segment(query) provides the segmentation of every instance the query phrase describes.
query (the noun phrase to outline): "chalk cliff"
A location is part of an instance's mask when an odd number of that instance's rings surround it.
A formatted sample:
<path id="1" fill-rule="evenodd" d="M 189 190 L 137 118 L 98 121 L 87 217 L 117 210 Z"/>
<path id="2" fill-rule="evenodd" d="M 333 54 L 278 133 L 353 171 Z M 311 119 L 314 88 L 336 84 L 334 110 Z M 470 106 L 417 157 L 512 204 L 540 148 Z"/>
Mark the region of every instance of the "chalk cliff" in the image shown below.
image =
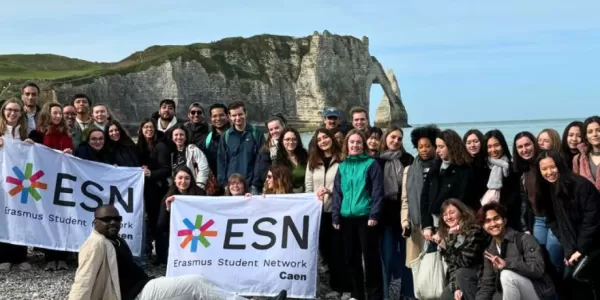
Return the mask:
<path id="1" fill-rule="evenodd" d="M 388 69 L 386 73 L 386 77 L 391 87 L 393 95 L 392 98 L 388 97 L 389 93 L 385 93 L 376 111 L 376 116 L 374 122 L 375 126 L 384 128 L 392 125 L 406 127 L 407 125 L 408 116 L 403 104 L 397 79 L 392 69 Z"/>
<path id="2" fill-rule="evenodd" d="M 321 117 L 319 113 L 324 107 L 333 106 L 345 111 L 354 106 L 369 107 L 369 94 L 372 83 L 380 84 L 386 94 L 391 112 L 387 120 L 393 120 L 394 124 L 407 125 L 407 117 L 397 89 L 397 83 L 390 82 L 376 58 L 369 54 L 369 39 L 335 35 L 326 31 L 301 38 L 270 35 L 260 35 L 247 38 L 233 37 L 210 43 L 202 43 L 183 46 L 155 46 L 133 54 L 120 62 L 90 67 L 90 72 L 69 77 L 56 78 L 45 82 L 42 97 L 66 104 L 75 93 L 85 93 L 96 103 L 105 103 L 109 105 L 118 119 L 134 124 L 156 111 L 159 101 L 164 98 L 172 98 L 178 103 L 177 114 L 184 117 L 189 103 L 200 102 L 206 107 L 217 102 L 228 103 L 239 98 L 247 102 L 248 109 L 248 119 L 253 122 L 265 121 L 272 113 L 281 112 L 288 116 L 291 124 L 301 127 L 314 127 L 320 123 Z"/>

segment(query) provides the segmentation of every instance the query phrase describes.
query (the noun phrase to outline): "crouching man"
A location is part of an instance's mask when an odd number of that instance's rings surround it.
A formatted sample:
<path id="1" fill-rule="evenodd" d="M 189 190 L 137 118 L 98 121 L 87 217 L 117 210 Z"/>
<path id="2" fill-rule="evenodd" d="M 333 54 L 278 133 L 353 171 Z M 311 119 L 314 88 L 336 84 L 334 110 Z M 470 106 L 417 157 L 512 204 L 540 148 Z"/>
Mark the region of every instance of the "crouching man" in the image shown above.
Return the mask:
<path id="1" fill-rule="evenodd" d="M 223 291 L 196 275 L 190 275 L 174 277 L 162 277 L 153 279 L 146 274 L 133 260 L 131 251 L 127 244 L 119 235 L 122 218 L 116 208 L 111 205 L 99 206 L 94 215 L 94 230 L 79 250 L 79 264 L 69 296 L 69 300 L 125 300 L 184 299 L 246 299 L 227 292 Z M 286 299 L 284 295 L 277 299 Z"/>
<path id="2" fill-rule="evenodd" d="M 493 238 L 485 253 L 483 277 L 479 281 L 479 289 L 476 296 L 476 300 L 497 300 L 501 299 L 520 300 L 538 300 L 553 299 L 555 292 L 554 285 L 550 277 L 545 271 L 546 266 L 543 253 L 540 245 L 533 236 L 516 231 L 506 226 L 506 211 L 500 204 L 493 202 L 483 206 L 478 213 L 478 218 L 485 231 Z"/>

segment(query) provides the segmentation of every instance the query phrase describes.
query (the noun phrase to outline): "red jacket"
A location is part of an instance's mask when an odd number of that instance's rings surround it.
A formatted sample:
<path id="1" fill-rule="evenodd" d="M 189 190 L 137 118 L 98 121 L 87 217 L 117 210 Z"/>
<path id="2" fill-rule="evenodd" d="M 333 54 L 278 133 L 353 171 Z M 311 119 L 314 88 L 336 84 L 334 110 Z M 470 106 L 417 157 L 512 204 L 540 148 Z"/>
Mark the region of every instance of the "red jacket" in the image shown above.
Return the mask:
<path id="1" fill-rule="evenodd" d="M 72 140 L 68 131 L 60 132 L 56 127 L 52 127 L 44 134 L 36 130 L 32 131 L 28 136 L 35 142 L 43 144 L 48 147 L 57 150 L 62 151 L 66 149 L 72 149 L 74 152 L 74 148 Z"/>

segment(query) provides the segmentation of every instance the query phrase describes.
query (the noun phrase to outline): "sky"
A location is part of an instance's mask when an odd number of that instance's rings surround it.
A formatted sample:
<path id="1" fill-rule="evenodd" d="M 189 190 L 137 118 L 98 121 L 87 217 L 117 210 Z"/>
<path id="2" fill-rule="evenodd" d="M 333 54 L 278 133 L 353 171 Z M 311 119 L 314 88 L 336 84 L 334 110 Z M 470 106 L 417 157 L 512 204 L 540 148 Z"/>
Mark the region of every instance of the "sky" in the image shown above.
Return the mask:
<path id="1" fill-rule="evenodd" d="M 591 113 L 599 113 L 585 108 L 598 103 L 600 96 L 599 74 L 600 70 L 600 0 L 567 1 L 423 1 L 389 0 L 371 1 L 326 0 L 212 1 L 199 1 L 107 0 L 99 1 L 31 0 L 24 3 L 13 1 L 2 3 L 0 54 L 27 53 L 50 53 L 94 61 L 109 62 L 121 60 L 133 52 L 155 45 L 174 45 L 213 41 L 232 36 L 249 36 L 265 33 L 281 35 L 306 36 L 326 30 L 336 34 L 370 37 L 370 54 L 376 56 L 385 69 L 392 68 L 398 80 L 402 98 L 412 124 L 585 117 Z M 372 85 L 370 114 L 373 116 L 383 94 L 380 85 Z"/>

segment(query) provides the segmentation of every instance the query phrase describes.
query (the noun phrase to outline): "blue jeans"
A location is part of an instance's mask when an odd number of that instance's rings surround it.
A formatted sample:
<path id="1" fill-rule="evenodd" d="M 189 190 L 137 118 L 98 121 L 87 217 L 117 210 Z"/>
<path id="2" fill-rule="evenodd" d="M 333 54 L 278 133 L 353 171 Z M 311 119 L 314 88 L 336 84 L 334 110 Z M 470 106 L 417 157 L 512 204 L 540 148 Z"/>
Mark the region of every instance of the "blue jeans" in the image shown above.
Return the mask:
<path id="1" fill-rule="evenodd" d="M 545 217 L 534 216 L 534 225 L 533 234 L 537 241 L 546 248 L 549 254 L 551 262 L 554 265 L 558 272 L 562 274 L 564 267 L 564 256 L 561 244 L 560 243 L 545 222 Z"/>
<path id="2" fill-rule="evenodd" d="M 384 298 L 389 300 L 389 292 L 390 284 L 393 278 L 401 278 L 401 296 L 414 297 L 412 273 L 410 269 L 405 266 L 406 254 L 406 241 L 402 236 L 399 230 L 395 230 L 391 227 L 384 227 L 380 248 L 383 266 L 383 278 Z"/>

